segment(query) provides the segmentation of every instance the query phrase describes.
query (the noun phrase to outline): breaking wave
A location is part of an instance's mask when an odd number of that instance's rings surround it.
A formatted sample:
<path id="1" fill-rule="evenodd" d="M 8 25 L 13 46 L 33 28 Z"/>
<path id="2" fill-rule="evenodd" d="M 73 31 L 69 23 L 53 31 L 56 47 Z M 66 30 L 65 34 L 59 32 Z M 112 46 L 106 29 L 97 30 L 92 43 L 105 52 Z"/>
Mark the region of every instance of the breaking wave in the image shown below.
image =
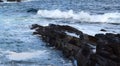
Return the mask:
<path id="1" fill-rule="evenodd" d="M 120 23 L 120 13 L 116 12 L 112 13 L 96 14 L 92 14 L 87 12 L 81 11 L 82 12 L 77 12 L 77 13 L 72 10 L 66 11 L 62 11 L 57 9 L 55 10 L 40 10 L 37 12 L 37 16 L 38 14 L 39 16 L 44 18 L 48 18 L 57 19 L 55 18 L 60 19 L 69 19 L 76 20 L 82 22 L 100 22 L 115 23 Z"/>

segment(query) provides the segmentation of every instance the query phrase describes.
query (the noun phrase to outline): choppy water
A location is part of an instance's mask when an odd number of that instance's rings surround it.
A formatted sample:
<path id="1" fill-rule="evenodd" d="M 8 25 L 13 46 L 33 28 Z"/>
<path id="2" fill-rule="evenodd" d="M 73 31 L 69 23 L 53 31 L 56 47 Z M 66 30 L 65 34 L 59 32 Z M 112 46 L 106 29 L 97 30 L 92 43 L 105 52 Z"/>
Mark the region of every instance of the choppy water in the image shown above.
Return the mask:
<path id="1" fill-rule="evenodd" d="M 47 25 L 51 23 L 57 24 L 68 25 L 72 26 L 84 32 L 85 33 L 92 35 L 94 35 L 97 33 L 107 33 L 99 30 L 104 29 L 108 31 L 106 32 L 115 33 L 120 33 L 120 4 L 119 6 L 120 1 L 118 0 L 72 0 L 28 0 L 24 0 L 24 2 L 18 3 L 7 3 L 9 2 L 0 3 L 0 66 L 72 66 L 72 63 L 68 60 L 64 58 L 63 57 L 61 53 L 52 48 L 46 47 L 44 42 L 43 42 L 37 37 L 32 35 L 33 30 L 30 30 L 30 26 L 35 23 L 43 25 Z M 36 13 L 28 13 L 27 10 L 31 9 L 29 8 L 34 8 L 40 10 Z"/>

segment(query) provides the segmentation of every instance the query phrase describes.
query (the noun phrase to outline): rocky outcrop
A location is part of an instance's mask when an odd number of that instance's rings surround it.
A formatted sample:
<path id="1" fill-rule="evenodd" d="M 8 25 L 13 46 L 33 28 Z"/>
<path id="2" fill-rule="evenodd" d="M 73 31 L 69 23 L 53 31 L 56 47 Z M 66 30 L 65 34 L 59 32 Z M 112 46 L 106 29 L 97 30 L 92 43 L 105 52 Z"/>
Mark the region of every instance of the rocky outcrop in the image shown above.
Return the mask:
<path id="1" fill-rule="evenodd" d="M 114 34 L 108 33 L 104 35 L 105 34 L 97 34 L 94 36 L 92 36 L 85 34 L 82 32 L 72 27 L 65 25 L 57 25 L 51 24 L 48 26 L 41 26 L 37 24 L 33 24 L 31 29 L 35 29 L 36 31 L 32 33 L 36 35 L 37 35 L 41 38 L 42 38 L 43 41 L 47 42 L 49 46 L 53 46 L 57 49 L 62 51 L 64 55 L 65 56 L 70 59 L 73 60 L 74 66 L 120 66 L 120 34 Z"/>

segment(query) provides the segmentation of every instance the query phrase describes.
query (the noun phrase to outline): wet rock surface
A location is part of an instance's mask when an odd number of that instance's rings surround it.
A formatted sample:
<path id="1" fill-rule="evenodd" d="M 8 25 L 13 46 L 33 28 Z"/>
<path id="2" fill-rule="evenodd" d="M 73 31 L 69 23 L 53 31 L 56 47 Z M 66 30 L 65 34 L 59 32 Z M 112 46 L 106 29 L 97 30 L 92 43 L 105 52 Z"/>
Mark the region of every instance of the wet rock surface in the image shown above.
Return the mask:
<path id="1" fill-rule="evenodd" d="M 52 46 L 57 48 L 55 49 L 61 50 L 65 57 L 69 58 L 69 59 L 73 60 L 74 66 L 120 66 L 120 34 L 114 34 L 110 33 L 102 34 L 97 34 L 94 36 L 92 36 L 85 34 L 82 32 L 72 27 L 65 25 L 59 25 L 51 24 L 48 26 L 41 26 L 37 24 L 33 24 L 31 28 L 31 29 L 35 29 L 35 32 L 33 32 L 34 35 L 38 35 L 38 36 L 43 39 L 42 40 L 48 43 L 48 46 Z"/>

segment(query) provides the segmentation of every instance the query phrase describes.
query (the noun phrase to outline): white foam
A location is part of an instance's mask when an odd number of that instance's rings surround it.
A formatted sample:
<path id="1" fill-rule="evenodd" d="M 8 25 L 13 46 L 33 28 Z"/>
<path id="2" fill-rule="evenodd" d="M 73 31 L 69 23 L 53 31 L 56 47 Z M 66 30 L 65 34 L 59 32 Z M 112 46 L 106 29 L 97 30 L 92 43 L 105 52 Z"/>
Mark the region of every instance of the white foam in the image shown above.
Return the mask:
<path id="1" fill-rule="evenodd" d="M 45 54 L 47 54 L 45 50 L 43 51 L 36 51 L 28 52 L 24 52 L 18 53 L 10 51 L 12 52 L 7 52 L 9 53 L 5 56 L 10 60 L 18 60 L 16 61 L 24 60 L 28 60 L 33 58 L 37 58 L 40 57 L 41 58 L 45 56 Z"/>
<path id="2" fill-rule="evenodd" d="M 88 45 L 92 48 L 92 52 L 95 53 L 96 53 L 96 46 L 89 44 Z"/>
<path id="3" fill-rule="evenodd" d="M 92 49 L 93 53 L 96 53 L 96 49 Z"/>
<path id="4" fill-rule="evenodd" d="M 72 10 L 66 11 L 62 11 L 57 9 L 55 10 L 40 10 L 36 13 L 40 16 L 46 18 L 51 18 L 56 19 L 56 18 L 71 19 L 76 20 L 84 22 L 105 22 L 116 23 L 120 23 L 120 13 L 114 12 L 115 13 L 111 13 L 99 14 L 93 15 L 87 12 L 81 11 L 82 12 L 77 12 L 77 13 Z"/>
<path id="5" fill-rule="evenodd" d="M 79 38 L 79 35 L 75 34 L 76 33 L 65 32 L 67 35 L 72 36 L 78 38 Z"/>
<path id="6" fill-rule="evenodd" d="M 41 17 L 52 18 L 72 18 L 73 14 L 74 15 L 72 10 L 71 10 L 67 12 L 63 12 L 59 10 L 48 10 L 50 11 L 46 10 L 39 10 L 38 13 Z"/>

